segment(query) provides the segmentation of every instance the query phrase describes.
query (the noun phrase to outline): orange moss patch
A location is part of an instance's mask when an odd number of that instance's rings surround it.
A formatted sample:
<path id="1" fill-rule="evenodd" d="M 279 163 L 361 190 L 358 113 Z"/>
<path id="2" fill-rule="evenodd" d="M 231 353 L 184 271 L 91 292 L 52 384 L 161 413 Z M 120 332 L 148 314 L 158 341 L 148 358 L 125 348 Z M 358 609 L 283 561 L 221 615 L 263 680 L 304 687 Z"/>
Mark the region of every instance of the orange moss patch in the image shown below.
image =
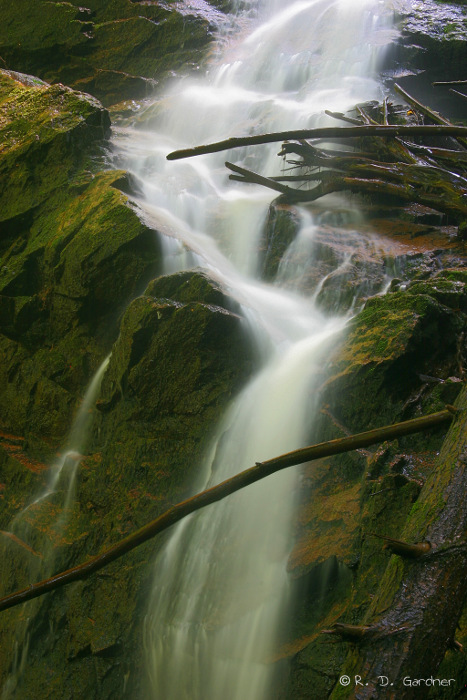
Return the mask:
<path id="1" fill-rule="evenodd" d="M 343 487 L 328 495 L 317 493 L 301 510 L 299 518 L 300 525 L 304 526 L 301 534 L 289 558 L 289 569 L 296 575 L 300 575 L 312 566 L 324 561 L 332 556 L 336 556 L 341 561 L 347 560 L 352 549 L 352 544 L 359 521 L 360 511 L 360 495 L 361 485 L 357 483 L 348 488 Z"/>
<path id="2" fill-rule="evenodd" d="M 30 457 L 21 449 L 25 439 L 24 437 L 11 435 L 0 431 L 0 446 L 9 456 L 14 458 L 18 462 L 34 473 L 39 474 L 48 469 L 48 465 Z"/>

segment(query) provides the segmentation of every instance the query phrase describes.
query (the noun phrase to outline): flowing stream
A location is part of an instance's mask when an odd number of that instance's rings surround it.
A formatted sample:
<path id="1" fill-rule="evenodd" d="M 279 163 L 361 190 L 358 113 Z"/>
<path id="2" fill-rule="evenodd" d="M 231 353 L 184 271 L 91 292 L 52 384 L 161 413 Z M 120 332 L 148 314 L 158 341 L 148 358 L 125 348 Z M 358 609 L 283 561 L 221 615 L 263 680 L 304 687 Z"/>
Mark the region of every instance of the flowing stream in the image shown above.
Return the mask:
<path id="1" fill-rule="evenodd" d="M 215 438 L 192 488 L 195 493 L 256 463 L 307 444 L 315 410 L 314 391 L 324 356 L 337 341 L 345 323 L 344 316 L 325 316 L 312 300 L 286 289 L 289 273 L 287 263 L 281 266 L 275 285 L 260 282 L 258 245 L 273 194 L 262 187 L 229 182 L 223 161 L 232 161 L 267 175 L 279 173 L 278 144 L 243 149 L 176 162 L 166 162 L 168 151 L 234 136 L 333 123 L 323 110 L 344 111 L 357 103 L 382 97 L 376 74 L 383 47 L 391 40 L 392 12 L 386 3 L 372 0 L 300 0 L 288 3 L 262 0 L 243 6 L 220 31 L 213 57 L 203 78 L 181 80 L 140 115 L 137 126 L 120 128 L 115 141 L 117 164 L 133 172 L 141 185 L 140 209 L 144 218 L 164 235 L 166 273 L 202 265 L 241 303 L 262 359 L 262 367 L 222 417 Z M 188 518 L 173 529 L 155 563 L 154 585 L 146 616 L 144 640 L 151 689 L 146 697 L 156 700 L 268 700 L 276 697 L 277 678 L 271 660 L 291 604 L 286 567 L 291 545 L 298 471 L 292 469 L 274 476 Z M 313 215 L 303 212 L 307 237 L 313 236 Z"/>

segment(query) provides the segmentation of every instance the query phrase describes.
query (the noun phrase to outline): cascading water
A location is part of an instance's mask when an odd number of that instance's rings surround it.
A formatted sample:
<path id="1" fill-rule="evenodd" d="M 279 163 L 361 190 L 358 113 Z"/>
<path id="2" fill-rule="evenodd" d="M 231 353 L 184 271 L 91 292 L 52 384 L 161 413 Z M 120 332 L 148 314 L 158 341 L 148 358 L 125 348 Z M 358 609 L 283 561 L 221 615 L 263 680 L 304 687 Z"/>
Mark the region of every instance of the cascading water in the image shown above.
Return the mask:
<path id="1" fill-rule="evenodd" d="M 98 396 L 103 377 L 110 360 L 110 355 L 103 361 L 94 375 L 87 389 L 74 419 L 62 453 L 50 469 L 46 486 L 29 504 L 18 513 L 10 524 L 9 530 L 1 533 L 4 539 L 3 546 L 13 546 L 22 550 L 26 555 L 26 565 L 29 581 L 36 581 L 47 577 L 52 574 L 57 558 L 57 547 L 64 533 L 73 503 L 76 474 L 86 449 L 93 421 L 93 408 Z M 10 673 L 0 691 L 0 700 L 9 700 L 14 697 L 18 697 L 18 686 L 27 663 L 29 648 L 29 638 L 28 627 L 41 603 L 36 600 L 26 603 L 24 621 L 16 630 L 16 660 Z M 40 525 L 48 532 L 48 536 L 44 537 Z"/>
<path id="2" fill-rule="evenodd" d="M 139 203 L 144 217 L 167 236 L 167 272 L 202 264 L 241 302 L 263 359 L 262 368 L 233 403 L 221 423 L 193 490 L 202 490 L 256 463 L 303 445 L 308 437 L 314 409 L 313 394 L 321 359 L 345 324 L 343 317 L 325 318 L 310 301 L 284 289 L 289 275 L 286 263 L 280 269 L 276 287 L 258 281 L 258 242 L 272 195 L 260 187 L 229 184 L 222 164 L 226 160 L 245 163 L 249 168 L 270 175 L 277 169 L 276 146 L 205 156 L 186 162 L 165 162 L 165 156 L 172 150 L 237 135 L 306 127 L 324 123 L 323 109 L 344 110 L 359 102 L 380 97 L 380 88 L 374 77 L 381 45 L 387 43 L 390 20 L 375 0 L 300 0 L 284 6 L 271 1 L 239 14 L 237 40 L 221 35 L 216 56 L 204 79 L 181 81 L 160 104 L 156 102 L 140 120 L 138 129 L 120 129 L 117 144 L 119 164 L 135 173 L 143 190 Z M 270 478 L 180 523 L 172 532 L 157 561 L 145 625 L 145 645 L 151 688 L 146 697 L 161 700 L 269 700 L 275 696 L 273 665 L 268 663 L 277 645 L 278 633 L 288 609 L 287 557 L 290 550 L 296 474 L 291 471 Z"/>

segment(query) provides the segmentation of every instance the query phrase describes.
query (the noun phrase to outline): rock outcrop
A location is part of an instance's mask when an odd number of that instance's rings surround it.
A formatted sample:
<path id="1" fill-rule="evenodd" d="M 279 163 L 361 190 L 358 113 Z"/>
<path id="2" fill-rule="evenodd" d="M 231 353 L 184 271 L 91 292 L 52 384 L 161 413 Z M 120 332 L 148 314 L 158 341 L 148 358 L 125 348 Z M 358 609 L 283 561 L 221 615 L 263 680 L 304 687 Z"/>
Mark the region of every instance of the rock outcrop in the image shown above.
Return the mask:
<path id="1" fill-rule="evenodd" d="M 195 70 L 211 37 L 213 25 L 223 16 L 207 3 L 204 13 L 194 7 L 190 10 L 181 6 L 181 12 L 165 3 L 115 0 L 109 3 L 102 0 L 89 0 L 84 7 L 65 2 L 19 0 L 15 5 L 4 3 L 0 9 L 0 55 L 1 67 L 34 74 L 51 83 L 61 82 L 76 89 L 92 93 L 107 106 L 129 99 L 141 99 L 153 92 L 157 83 L 174 70 Z"/>

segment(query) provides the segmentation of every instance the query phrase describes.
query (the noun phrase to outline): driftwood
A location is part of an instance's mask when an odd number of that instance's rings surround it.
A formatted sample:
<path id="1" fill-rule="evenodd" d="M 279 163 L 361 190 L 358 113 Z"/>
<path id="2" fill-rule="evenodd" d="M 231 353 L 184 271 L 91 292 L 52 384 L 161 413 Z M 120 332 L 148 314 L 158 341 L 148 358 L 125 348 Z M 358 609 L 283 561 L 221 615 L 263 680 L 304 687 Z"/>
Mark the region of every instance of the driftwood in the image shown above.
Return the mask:
<path id="1" fill-rule="evenodd" d="M 449 405 L 445 410 L 422 417 L 338 439 L 299 449 L 255 465 L 249 469 L 174 506 L 154 520 L 128 536 L 105 551 L 80 565 L 59 573 L 49 578 L 0 599 L 0 612 L 59 588 L 71 582 L 84 579 L 106 566 L 173 525 L 188 515 L 274 473 L 286 468 L 333 455 L 353 450 L 429 429 L 451 420 L 457 412 Z"/>

